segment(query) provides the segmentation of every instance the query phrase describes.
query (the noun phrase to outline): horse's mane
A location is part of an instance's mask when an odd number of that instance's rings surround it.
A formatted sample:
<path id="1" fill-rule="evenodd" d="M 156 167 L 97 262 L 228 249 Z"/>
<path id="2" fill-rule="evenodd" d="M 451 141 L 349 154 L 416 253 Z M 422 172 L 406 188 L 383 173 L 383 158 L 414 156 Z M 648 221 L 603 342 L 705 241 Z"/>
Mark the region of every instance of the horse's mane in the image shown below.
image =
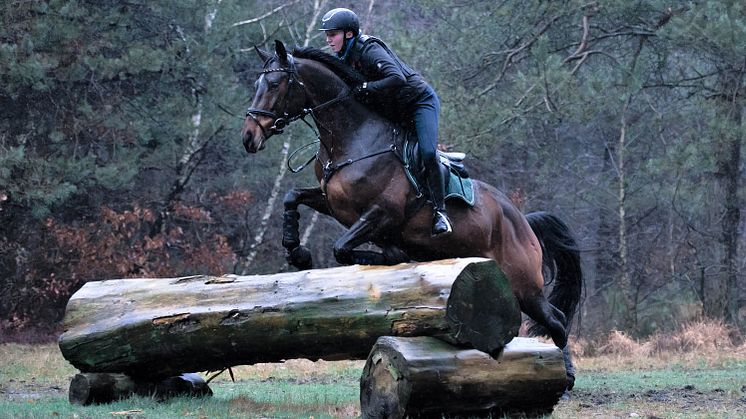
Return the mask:
<path id="1" fill-rule="evenodd" d="M 323 64 L 338 76 L 349 86 L 354 86 L 362 83 L 366 81 L 362 74 L 357 71 L 337 58 L 314 47 L 296 47 L 293 51 L 293 56 L 300 58 L 309 59 Z"/>

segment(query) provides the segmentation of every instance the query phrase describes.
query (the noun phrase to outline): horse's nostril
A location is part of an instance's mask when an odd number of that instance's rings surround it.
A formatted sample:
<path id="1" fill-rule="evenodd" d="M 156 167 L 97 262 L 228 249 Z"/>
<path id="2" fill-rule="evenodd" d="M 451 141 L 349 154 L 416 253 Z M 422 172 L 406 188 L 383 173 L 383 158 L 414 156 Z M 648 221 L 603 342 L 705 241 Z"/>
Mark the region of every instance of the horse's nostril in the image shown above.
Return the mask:
<path id="1" fill-rule="evenodd" d="M 252 153 L 253 152 L 252 147 L 252 143 L 253 137 L 250 132 L 246 132 L 243 137 L 242 141 L 245 149 L 248 153 Z"/>

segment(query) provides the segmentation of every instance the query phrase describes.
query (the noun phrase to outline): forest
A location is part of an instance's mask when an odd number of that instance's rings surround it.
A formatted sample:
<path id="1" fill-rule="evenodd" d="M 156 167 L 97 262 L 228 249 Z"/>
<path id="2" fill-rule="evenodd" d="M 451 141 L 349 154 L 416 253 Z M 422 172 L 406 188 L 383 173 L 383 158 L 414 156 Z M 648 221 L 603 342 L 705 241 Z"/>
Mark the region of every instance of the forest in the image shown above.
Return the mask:
<path id="1" fill-rule="evenodd" d="M 440 143 L 449 150 L 467 152 L 466 164 L 473 176 L 502 189 L 524 211 L 550 211 L 569 223 L 580 244 L 585 278 L 583 301 L 573 333 L 587 336 L 616 329 L 641 338 L 701 318 L 722 319 L 737 330 L 746 328 L 746 229 L 743 214 L 746 174 L 742 157 L 746 126 L 746 3 L 735 0 L 664 1 L 660 0 L 523 0 L 374 0 L 333 2 L 328 0 L 8 0 L 0 3 L 0 337 L 27 331 L 55 333 L 69 297 L 87 281 L 131 277 L 275 273 L 290 270 L 281 245 L 282 196 L 289 188 L 316 183 L 311 169 L 295 174 L 289 169 L 313 157 L 315 134 L 301 122 L 269 140 L 263 153 L 247 155 L 240 141 L 241 126 L 262 64 L 253 47 L 272 50 L 276 38 L 288 45 L 326 47 L 320 17 L 332 7 L 351 7 L 360 17 L 363 32 L 381 38 L 436 89 L 441 100 Z M 301 212 L 301 234 L 319 267 L 336 266 L 331 244 L 345 230 L 336 221 L 305 208 Z"/>

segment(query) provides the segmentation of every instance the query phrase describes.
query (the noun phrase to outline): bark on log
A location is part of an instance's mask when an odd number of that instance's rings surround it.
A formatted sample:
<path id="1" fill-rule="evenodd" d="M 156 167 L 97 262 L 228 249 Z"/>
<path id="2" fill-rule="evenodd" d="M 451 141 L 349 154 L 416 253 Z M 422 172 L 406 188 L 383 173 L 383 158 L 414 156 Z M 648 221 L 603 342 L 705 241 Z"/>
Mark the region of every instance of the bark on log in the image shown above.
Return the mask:
<path id="1" fill-rule="evenodd" d="M 497 417 L 518 412 L 529 415 L 549 413 L 563 393 L 566 385 L 565 366 L 561 350 L 553 345 L 540 343 L 534 339 L 514 338 L 496 359 L 483 352 L 474 349 L 464 350 L 430 337 L 401 338 L 387 336 L 379 339 L 368 357 L 361 379 L 361 409 L 364 418 L 440 417 L 444 415 L 462 414 Z"/>
<path id="2" fill-rule="evenodd" d="M 59 345 L 63 355 L 72 365 L 84 372 L 118 372 L 159 379 L 186 371 L 218 370 L 229 366 L 298 358 L 319 359 L 365 359 L 379 336 L 437 336 L 455 343 L 467 343 L 470 333 L 488 337 L 477 342 L 479 349 L 491 352 L 500 348 L 518 334 L 520 311 L 506 279 L 492 259 L 469 258 L 387 267 L 355 266 L 258 276 L 193 277 L 170 279 L 135 279 L 89 282 L 72 296 L 68 304 Z M 495 297 L 472 300 L 475 292 L 490 293 Z"/>
<path id="3" fill-rule="evenodd" d="M 187 373 L 167 378 L 159 382 L 155 382 L 136 379 L 124 374 L 116 373 L 82 373 L 75 376 L 71 381 L 69 392 L 69 403 L 79 405 L 86 405 L 112 402 L 130 397 L 135 394 L 148 397 L 154 397 L 161 400 L 177 396 L 211 396 L 212 392 L 204 379 L 197 374 Z"/>

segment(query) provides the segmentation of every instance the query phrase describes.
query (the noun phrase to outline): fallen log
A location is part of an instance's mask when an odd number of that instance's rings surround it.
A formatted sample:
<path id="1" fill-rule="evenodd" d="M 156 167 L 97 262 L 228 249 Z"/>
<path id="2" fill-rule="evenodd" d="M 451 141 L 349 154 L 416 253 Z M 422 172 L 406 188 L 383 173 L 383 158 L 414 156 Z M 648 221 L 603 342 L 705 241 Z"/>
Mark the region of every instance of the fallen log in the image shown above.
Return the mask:
<path id="1" fill-rule="evenodd" d="M 59 345 L 64 357 L 81 372 L 117 372 L 139 377 L 161 378 L 187 371 L 218 370 L 229 366 L 298 358 L 319 359 L 364 359 L 379 336 L 436 336 L 454 343 L 468 344 L 475 335 L 474 346 L 489 352 L 495 352 L 516 335 L 520 324 L 520 311 L 506 279 L 493 260 L 470 258 L 386 267 L 354 266 L 257 276 L 192 277 L 168 279 L 129 279 L 89 282 L 72 296 L 68 304 Z"/>
<path id="2" fill-rule="evenodd" d="M 439 417 L 456 414 L 460 415 L 501 417 L 505 414 L 520 413 L 526 415 L 545 414 L 551 411 L 563 393 L 566 385 L 565 366 L 561 350 L 554 345 L 539 343 L 536 339 L 514 338 L 495 359 L 483 352 L 472 349 L 462 349 L 430 337 L 401 338 L 388 336 L 379 338 L 368 357 L 361 379 L 360 401 L 363 418 Z"/>
<path id="3" fill-rule="evenodd" d="M 79 405 L 85 405 L 107 403 L 122 399 L 128 398 L 135 394 L 147 397 L 153 397 L 159 400 L 163 400 L 178 396 L 211 396 L 212 392 L 204 379 L 197 374 L 187 373 L 167 378 L 158 382 L 137 379 L 121 373 L 82 373 L 74 376 L 71 382 L 69 390 L 69 403 Z"/>

